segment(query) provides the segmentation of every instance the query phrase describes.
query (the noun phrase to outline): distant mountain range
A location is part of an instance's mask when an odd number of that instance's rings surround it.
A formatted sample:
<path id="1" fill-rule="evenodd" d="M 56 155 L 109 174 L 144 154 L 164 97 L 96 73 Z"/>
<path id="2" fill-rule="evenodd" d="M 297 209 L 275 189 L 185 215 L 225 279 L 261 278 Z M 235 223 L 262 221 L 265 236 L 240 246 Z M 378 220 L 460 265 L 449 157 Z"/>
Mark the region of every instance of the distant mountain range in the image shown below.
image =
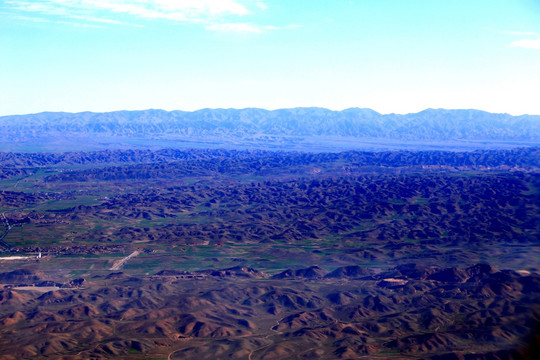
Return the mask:
<path id="1" fill-rule="evenodd" d="M 103 113 L 84 112 L 80 113 L 48 112 L 36 114 L 0 117 L 0 139 L 3 143 L 0 150 L 5 151 L 60 150 L 71 149 L 75 150 L 96 149 L 107 147 L 204 147 L 275 148 L 289 150 L 327 148 L 378 148 L 383 144 L 382 148 L 426 146 L 446 148 L 450 147 L 481 148 L 496 144 L 506 147 L 517 145 L 540 145 L 540 115 L 512 116 L 508 114 L 497 114 L 476 110 L 460 110 L 430 109 L 410 114 L 381 114 L 370 109 L 354 108 L 338 111 L 321 108 L 297 108 L 272 110 L 248 108 L 244 109 L 205 109 L 192 112 L 155 110 L 107 112 Z M 88 139 L 81 144 L 81 138 Z"/>

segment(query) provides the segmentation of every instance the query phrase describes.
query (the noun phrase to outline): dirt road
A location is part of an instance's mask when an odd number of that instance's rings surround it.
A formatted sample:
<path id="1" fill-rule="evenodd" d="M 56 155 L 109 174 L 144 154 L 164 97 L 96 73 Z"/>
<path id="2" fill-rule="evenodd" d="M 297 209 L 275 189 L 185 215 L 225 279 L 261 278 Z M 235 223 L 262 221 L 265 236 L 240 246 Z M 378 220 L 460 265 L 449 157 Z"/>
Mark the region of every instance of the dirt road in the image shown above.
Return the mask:
<path id="1" fill-rule="evenodd" d="M 124 258 L 119 262 L 109 269 L 112 271 L 115 271 L 120 270 L 121 267 L 130 259 L 140 254 L 140 252 L 139 251 L 135 251 L 128 256 Z"/>

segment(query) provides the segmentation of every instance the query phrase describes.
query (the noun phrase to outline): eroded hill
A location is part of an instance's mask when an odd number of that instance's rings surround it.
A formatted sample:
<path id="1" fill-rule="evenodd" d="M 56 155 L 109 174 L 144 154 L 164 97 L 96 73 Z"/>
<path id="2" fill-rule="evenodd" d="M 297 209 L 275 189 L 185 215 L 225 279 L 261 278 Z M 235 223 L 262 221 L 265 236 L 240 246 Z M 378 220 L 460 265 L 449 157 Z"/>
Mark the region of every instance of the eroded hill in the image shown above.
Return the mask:
<path id="1" fill-rule="evenodd" d="M 8 359 L 33 358 L 142 358 L 196 359 L 379 358 L 483 359 L 534 358 L 534 337 L 540 318 L 539 233 L 538 148 L 507 151 L 347 153 L 321 154 L 222 151 L 119 151 L 55 154 L 2 154 L 0 203 L 3 249 L 0 259 L 0 357 Z"/>

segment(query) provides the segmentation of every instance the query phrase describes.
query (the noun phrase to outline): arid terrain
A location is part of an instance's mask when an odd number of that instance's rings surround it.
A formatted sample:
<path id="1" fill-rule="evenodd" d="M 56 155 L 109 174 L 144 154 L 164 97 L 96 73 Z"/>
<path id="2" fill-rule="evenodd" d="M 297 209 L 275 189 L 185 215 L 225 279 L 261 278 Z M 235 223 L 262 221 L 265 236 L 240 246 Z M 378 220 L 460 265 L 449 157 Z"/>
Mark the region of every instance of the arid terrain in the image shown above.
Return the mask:
<path id="1" fill-rule="evenodd" d="M 217 150 L 127 150 L 57 153 L 0 153 L 0 359 L 13 359 L 385 359 L 536 359 L 540 327 L 540 148 L 467 152 L 413 151 L 319 153 Z"/>

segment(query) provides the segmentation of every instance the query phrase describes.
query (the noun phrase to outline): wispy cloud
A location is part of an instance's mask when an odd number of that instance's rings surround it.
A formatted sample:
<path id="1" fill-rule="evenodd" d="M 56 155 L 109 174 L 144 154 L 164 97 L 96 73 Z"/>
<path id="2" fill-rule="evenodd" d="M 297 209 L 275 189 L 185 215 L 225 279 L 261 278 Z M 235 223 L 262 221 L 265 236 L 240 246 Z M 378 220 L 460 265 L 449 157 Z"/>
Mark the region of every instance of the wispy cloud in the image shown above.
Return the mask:
<path id="1" fill-rule="evenodd" d="M 212 31 L 238 32 L 261 33 L 262 29 L 259 25 L 247 23 L 223 23 L 219 24 L 212 24 L 205 26 L 206 29 Z"/>
<path id="2" fill-rule="evenodd" d="M 540 39 L 524 39 L 516 41 L 515 41 L 510 44 L 511 47 L 515 47 L 522 48 L 540 50 Z"/>
<path id="3" fill-rule="evenodd" d="M 265 3 L 261 1 L 257 1 L 256 4 L 256 6 L 263 10 L 266 10 L 268 7 Z"/>
<path id="4" fill-rule="evenodd" d="M 73 26 L 77 27 L 94 28 L 101 28 L 101 26 L 92 24 L 88 24 L 84 23 L 69 21 L 55 21 L 55 23 L 60 24 L 64 24 Z"/>
<path id="5" fill-rule="evenodd" d="M 252 0 L 38 0 L 34 1 L 20 0 L 9 0 L 5 2 L 7 9 L 19 14 L 30 13 L 34 16 L 40 16 L 45 18 L 56 17 L 55 22 L 79 22 L 107 24 L 131 25 L 123 20 L 127 18 L 132 22 L 143 19 L 147 20 L 160 19 L 178 22 L 186 22 L 203 23 L 208 30 L 219 30 L 257 32 L 263 31 L 266 27 L 245 23 L 221 22 L 230 17 L 242 17 L 267 8 L 265 2 Z"/>
<path id="6" fill-rule="evenodd" d="M 504 31 L 501 33 L 509 35 L 528 36 L 530 35 L 530 36 L 538 34 L 536 32 L 518 31 Z"/>
<path id="7" fill-rule="evenodd" d="M 0 12 L 0 17 L 7 17 L 18 20 L 28 22 L 46 23 L 50 23 L 51 21 L 45 18 L 28 16 L 23 15 L 19 15 L 7 12 L 2 12 L 1 14 Z"/>
<path id="8" fill-rule="evenodd" d="M 203 18 L 209 16 L 214 16 L 227 14 L 240 15 L 248 15 L 250 12 L 245 6 L 238 2 L 233 0 L 148 0 L 144 1 L 140 0 L 79 0 L 85 6 L 106 10 L 117 13 L 122 13 L 145 18 L 159 18 L 183 20 Z M 60 0 L 51 0 L 64 4 L 67 2 Z"/>
<path id="9" fill-rule="evenodd" d="M 256 24 L 250 23 L 218 23 L 216 24 L 212 24 L 205 26 L 206 29 L 212 31 L 234 32 L 255 33 L 261 33 L 268 30 L 275 30 L 279 28 L 274 26 L 268 25 L 264 25 L 264 26 Z"/>

